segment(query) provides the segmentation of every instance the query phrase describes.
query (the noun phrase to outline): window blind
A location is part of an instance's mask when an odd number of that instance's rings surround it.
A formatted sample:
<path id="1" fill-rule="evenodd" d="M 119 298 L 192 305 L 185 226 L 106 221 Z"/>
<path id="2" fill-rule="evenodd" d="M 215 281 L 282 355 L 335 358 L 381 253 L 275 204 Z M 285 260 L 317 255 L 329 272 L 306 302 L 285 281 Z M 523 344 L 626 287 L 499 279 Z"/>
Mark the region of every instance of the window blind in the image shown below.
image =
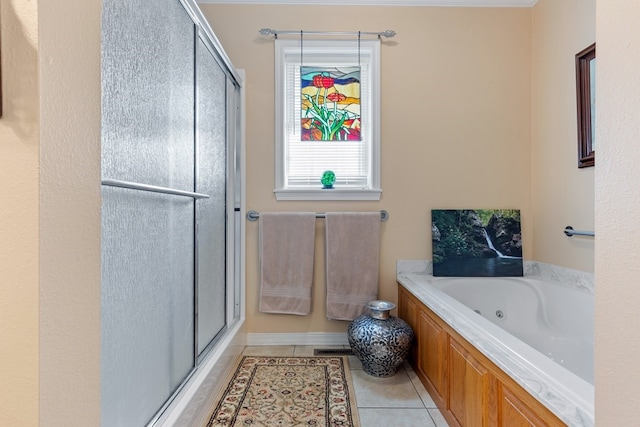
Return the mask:
<path id="1" fill-rule="evenodd" d="M 286 67 L 285 115 L 286 119 L 285 132 L 285 186 L 290 189 L 317 188 L 321 187 L 320 178 L 325 170 L 332 170 L 336 176 L 335 186 L 342 188 L 371 188 L 371 163 L 370 118 L 367 114 L 366 104 L 370 94 L 370 86 L 367 80 L 367 69 L 366 64 L 361 64 L 361 107 L 362 117 L 360 141 L 301 141 L 300 117 L 301 113 L 300 80 L 300 65 L 299 60 L 295 62 L 287 62 Z"/>

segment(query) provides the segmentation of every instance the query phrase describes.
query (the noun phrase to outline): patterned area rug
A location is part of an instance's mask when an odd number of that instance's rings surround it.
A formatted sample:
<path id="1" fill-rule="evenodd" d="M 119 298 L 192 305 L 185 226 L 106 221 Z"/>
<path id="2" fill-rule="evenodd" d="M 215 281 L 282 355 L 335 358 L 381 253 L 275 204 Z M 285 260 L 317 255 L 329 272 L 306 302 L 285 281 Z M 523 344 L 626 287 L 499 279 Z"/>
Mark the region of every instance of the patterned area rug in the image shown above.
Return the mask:
<path id="1" fill-rule="evenodd" d="M 351 378 L 346 359 L 342 357 L 285 357 L 263 356 L 244 356 L 239 361 L 226 389 L 218 401 L 207 427 L 230 426 L 277 426 L 281 427 L 302 426 L 327 426 L 358 427 L 359 423 Z"/>

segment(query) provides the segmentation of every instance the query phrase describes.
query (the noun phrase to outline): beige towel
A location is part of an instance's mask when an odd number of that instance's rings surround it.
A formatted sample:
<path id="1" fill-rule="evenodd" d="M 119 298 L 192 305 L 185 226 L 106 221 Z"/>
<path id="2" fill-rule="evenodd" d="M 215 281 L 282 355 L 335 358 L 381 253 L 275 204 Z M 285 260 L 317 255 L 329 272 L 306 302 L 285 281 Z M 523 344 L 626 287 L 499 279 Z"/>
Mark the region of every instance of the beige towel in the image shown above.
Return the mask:
<path id="1" fill-rule="evenodd" d="M 305 212 L 298 213 L 260 213 L 259 242 L 261 281 L 260 303 L 259 308 L 261 312 L 307 315 L 311 312 L 311 293 L 313 277 L 315 238 L 315 213 Z"/>
<path id="2" fill-rule="evenodd" d="M 380 224 L 381 218 L 379 212 L 370 212 L 345 213 L 327 212 L 326 217 L 326 262 L 327 300 L 326 309 L 328 318 L 339 320 L 351 320 L 364 313 L 366 303 L 377 299 L 378 289 L 379 257 Z"/>

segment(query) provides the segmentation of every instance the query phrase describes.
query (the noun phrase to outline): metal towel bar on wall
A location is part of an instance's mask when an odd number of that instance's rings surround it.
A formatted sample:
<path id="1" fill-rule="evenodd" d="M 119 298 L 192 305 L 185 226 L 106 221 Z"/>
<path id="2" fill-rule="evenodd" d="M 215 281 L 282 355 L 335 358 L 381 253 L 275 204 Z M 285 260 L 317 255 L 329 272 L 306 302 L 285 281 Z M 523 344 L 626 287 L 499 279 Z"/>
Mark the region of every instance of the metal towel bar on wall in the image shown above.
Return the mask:
<path id="1" fill-rule="evenodd" d="M 589 236 L 593 237 L 595 236 L 595 232 L 591 231 L 585 231 L 575 230 L 570 226 L 566 226 L 564 230 L 564 234 L 569 237 L 576 235 L 585 236 Z"/>
<path id="2" fill-rule="evenodd" d="M 246 216 L 247 220 L 252 221 L 256 221 L 258 220 L 260 215 L 258 211 L 252 210 L 251 210 L 247 212 Z M 381 221 L 383 221 L 383 222 L 387 220 L 389 216 L 388 212 L 385 210 L 381 210 L 380 213 L 381 217 Z M 324 218 L 326 217 L 326 213 L 316 213 L 316 218 Z"/>

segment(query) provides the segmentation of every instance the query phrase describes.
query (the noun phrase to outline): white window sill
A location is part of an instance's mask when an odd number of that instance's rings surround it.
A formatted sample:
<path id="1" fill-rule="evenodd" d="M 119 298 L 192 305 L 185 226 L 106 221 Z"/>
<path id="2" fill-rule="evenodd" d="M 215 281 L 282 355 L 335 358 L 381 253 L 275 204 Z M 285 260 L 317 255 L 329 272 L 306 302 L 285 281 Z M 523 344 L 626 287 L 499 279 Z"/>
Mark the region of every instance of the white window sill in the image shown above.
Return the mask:
<path id="1" fill-rule="evenodd" d="M 369 200 L 380 200 L 382 189 L 345 189 L 335 188 L 333 189 L 279 189 L 274 190 L 277 200 L 350 200 L 354 201 Z"/>

